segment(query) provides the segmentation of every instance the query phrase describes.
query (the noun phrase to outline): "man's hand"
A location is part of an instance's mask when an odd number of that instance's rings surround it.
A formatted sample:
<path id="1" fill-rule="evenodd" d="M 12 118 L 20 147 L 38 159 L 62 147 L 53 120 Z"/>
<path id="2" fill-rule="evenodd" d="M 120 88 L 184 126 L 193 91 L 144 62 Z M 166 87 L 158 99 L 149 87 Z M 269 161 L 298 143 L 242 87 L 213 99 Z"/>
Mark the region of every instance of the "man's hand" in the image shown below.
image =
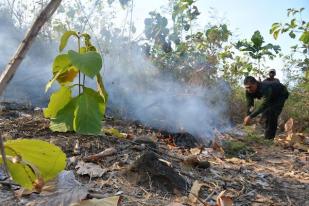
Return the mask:
<path id="1" fill-rule="evenodd" d="M 251 119 L 251 117 L 250 116 L 246 116 L 244 119 L 243 123 L 244 125 L 248 125 L 250 123 Z"/>

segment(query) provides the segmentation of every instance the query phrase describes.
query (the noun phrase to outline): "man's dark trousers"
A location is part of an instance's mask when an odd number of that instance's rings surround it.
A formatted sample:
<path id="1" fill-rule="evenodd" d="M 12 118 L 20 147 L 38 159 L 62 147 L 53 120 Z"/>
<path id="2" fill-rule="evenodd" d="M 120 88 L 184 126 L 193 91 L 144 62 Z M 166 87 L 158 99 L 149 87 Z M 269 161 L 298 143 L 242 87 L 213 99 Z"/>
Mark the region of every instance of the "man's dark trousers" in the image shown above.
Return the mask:
<path id="1" fill-rule="evenodd" d="M 280 98 L 274 103 L 273 103 L 271 107 L 266 110 L 263 114 L 263 117 L 265 117 L 265 131 L 264 135 L 266 139 L 273 139 L 275 136 L 277 128 L 278 123 L 278 119 L 281 112 L 283 108 L 286 98 Z"/>

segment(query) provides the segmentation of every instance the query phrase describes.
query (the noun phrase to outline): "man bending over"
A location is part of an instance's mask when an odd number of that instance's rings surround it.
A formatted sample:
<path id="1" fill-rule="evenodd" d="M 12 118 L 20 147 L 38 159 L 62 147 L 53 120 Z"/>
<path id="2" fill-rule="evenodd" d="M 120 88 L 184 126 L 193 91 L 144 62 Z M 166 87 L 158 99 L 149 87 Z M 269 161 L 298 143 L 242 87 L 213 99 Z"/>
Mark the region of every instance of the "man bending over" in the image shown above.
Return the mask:
<path id="1" fill-rule="evenodd" d="M 265 123 L 265 131 L 264 136 L 268 139 L 273 139 L 276 133 L 278 118 L 283 108 L 285 102 L 289 95 L 289 93 L 284 85 L 276 81 L 266 83 L 257 81 L 253 76 L 247 76 L 244 81 L 246 91 L 247 109 L 247 115 L 244 119 L 244 125 L 248 125 L 253 118 L 262 113 L 266 120 Z M 256 109 L 252 111 L 254 104 L 254 99 L 262 99 L 261 103 Z"/>

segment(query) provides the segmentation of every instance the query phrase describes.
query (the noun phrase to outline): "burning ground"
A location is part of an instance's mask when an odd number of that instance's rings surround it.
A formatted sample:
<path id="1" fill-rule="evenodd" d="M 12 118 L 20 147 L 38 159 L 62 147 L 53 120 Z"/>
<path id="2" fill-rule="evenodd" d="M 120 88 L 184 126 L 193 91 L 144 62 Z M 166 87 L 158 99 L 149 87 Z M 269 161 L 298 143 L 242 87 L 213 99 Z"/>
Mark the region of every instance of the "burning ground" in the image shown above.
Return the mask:
<path id="1" fill-rule="evenodd" d="M 308 136 L 301 134 L 291 134 L 291 124 L 287 125 L 289 136 L 286 132 L 277 138 L 276 142 L 282 146 L 266 141 L 259 137 L 259 129 L 239 127 L 228 133 L 214 132 L 214 141 L 202 144 L 194 140 L 194 136 L 187 133 L 177 133 L 148 127 L 138 122 L 107 117 L 104 123 L 104 133 L 99 136 L 85 136 L 72 133 L 53 133 L 48 129 L 49 121 L 43 118 L 40 110 L 34 110 L 18 105 L 2 103 L 0 118 L 0 126 L 2 135 L 5 139 L 30 138 L 38 138 L 58 145 L 66 153 L 68 160 L 66 170 L 74 172 L 70 177 L 77 179 L 78 185 L 61 192 L 45 188 L 40 194 L 23 191 L 17 186 L 12 186 L 13 191 L 9 190 L 7 185 L 1 179 L 0 205 L 55 205 L 55 202 L 75 202 L 80 199 L 99 198 L 114 196 L 121 196 L 120 205 L 213 205 L 217 203 L 227 205 L 232 200 L 235 205 L 308 205 L 309 175 Z"/>

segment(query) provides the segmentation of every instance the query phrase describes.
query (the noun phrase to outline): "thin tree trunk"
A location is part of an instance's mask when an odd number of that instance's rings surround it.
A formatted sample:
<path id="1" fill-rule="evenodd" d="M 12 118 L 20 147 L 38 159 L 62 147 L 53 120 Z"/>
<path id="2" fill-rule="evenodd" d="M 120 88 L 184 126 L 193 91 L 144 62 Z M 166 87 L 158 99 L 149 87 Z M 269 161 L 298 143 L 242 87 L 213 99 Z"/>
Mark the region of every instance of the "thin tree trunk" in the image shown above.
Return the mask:
<path id="1" fill-rule="evenodd" d="M 19 46 L 15 54 L 6 67 L 2 73 L 0 77 L 0 97 L 2 94 L 9 82 L 13 77 L 18 67 L 27 53 L 39 32 L 42 27 L 45 23 L 52 15 L 56 10 L 60 4 L 62 0 L 51 0 L 47 6 L 43 9 L 35 21 L 30 29 L 27 33 L 24 39 Z"/>
<path id="2" fill-rule="evenodd" d="M 36 37 L 38 33 L 47 20 L 49 19 L 56 10 L 60 4 L 62 0 L 51 0 L 49 4 L 41 12 L 26 35 L 26 36 L 22 42 L 19 46 L 15 54 L 2 73 L 0 77 L 0 96 L 1 96 L 4 90 L 14 75 L 18 67 L 22 61 L 25 55 L 29 49 Z M 0 146 L 1 156 L 3 160 L 4 168 L 6 175 L 9 175 L 8 169 L 7 167 L 6 156 L 4 148 L 4 143 L 2 137 L 0 133 Z"/>
<path id="3" fill-rule="evenodd" d="M 1 133 L 0 136 L 0 145 L 1 155 L 3 162 L 4 169 L 5 175 L 7 175 L 8 178 L 9 176 L 9 174 L 7 165 L 6 156 L 5 152 L 3 139 Z"/>

